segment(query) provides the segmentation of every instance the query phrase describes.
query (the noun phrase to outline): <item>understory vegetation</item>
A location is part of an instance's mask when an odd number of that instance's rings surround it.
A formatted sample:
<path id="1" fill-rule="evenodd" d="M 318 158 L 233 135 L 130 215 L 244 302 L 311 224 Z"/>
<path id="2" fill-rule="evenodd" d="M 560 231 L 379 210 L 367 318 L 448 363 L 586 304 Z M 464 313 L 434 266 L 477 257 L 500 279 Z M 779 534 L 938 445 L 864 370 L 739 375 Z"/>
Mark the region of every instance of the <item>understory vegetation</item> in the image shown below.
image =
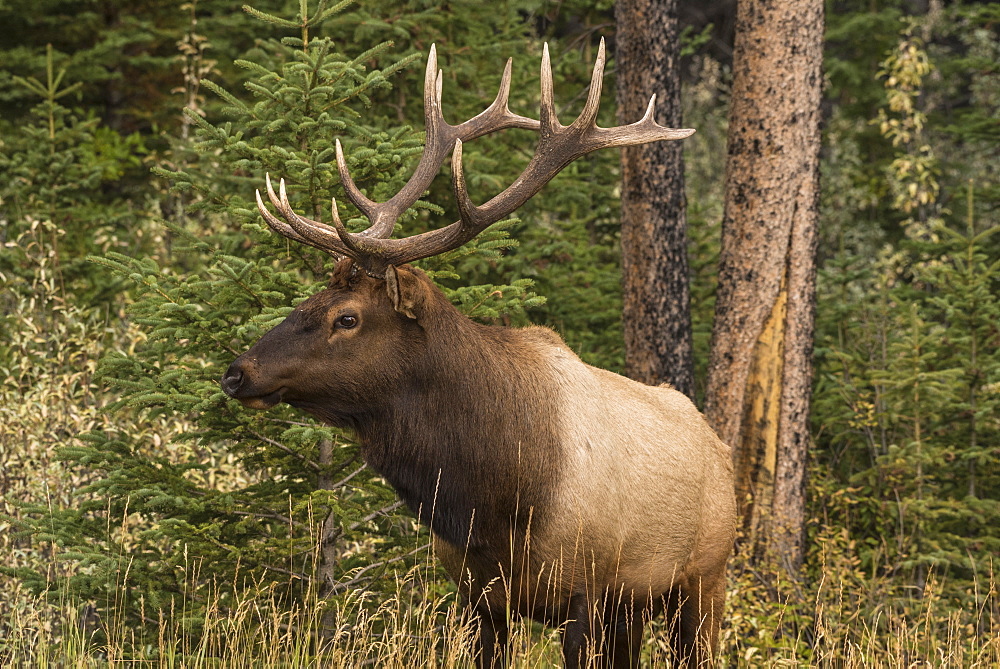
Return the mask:
<path id="1" fill-rule="evenodd" d="M 0 48 L 0 633 L 2 666 L 469 666 L 470 630 L 425 534 L 383 481 L 364 467 L 351 436 L 287 407 L 252 413 L 224 396 L 217 382 L 230 362 L 328 279 L 329 257 L 271 234 L 256 212 L 254 194 L 268 174 L 285 179 L 295 208 L 328 222 L 331 193 L 352 230 L 365 221 L 344 199 L 332 147 L 340 137 L 355 181 L 376 201 L 386 200 L 404 184 L 423 148 L 422 66 L 433 42 L 444 70 L 444 117 L 453 124 L 477 114 L 493 100 L 507 56 L 513 56 L 512 110 L 536 115 L 542 43 L 551 49 L 560 119 L 567 123 L 582 107 L 598 40 L 615 30 L 610 0 L 515 0 L 483 13 L 476 2 L 261 0 L 242 13 L 217 0 L 177 3 L 38 1 L 0 7 L 7 34 Z M 1000 667 L 1000 179 L 1000 2 L 963 2 L 915 12 L 912 2 L 827 2 L 821 238 L 806 565 L 794 579 L 738 553 L 732 561 L 722 645 L 726 666 Z M 618 372 L 623 366 L 618 228 L 618 154 L 604 151 L 573 164 L 519 212 L 462 249 L 420 263 L 467 315 L 488 324 L 549 324 L 586 362 Z M 725 27 L 705 22 L 684 32 L 685 125 L 699 131 L 685 142 L 694 336 L 699 370 L 707 360 L 722 209 L 729 71 Z M 473 201 L 483 202 L 515 179 L 531 156 L 535 139 L 525 130 L 470 142 L 463 159 Z M 426 198 L 404 215 L 397 236 L 437 227 L 458 218 L 445 169 Z M 559 658 L 558 632 L 521 621 L 511 637 L 516 666 L 549 667 Z M 649 666 L 668 666 L 669 650 L 654 629 L 642 651 Z M 606 94 L 599 125 L 615 125 L 615 106 Z"/>

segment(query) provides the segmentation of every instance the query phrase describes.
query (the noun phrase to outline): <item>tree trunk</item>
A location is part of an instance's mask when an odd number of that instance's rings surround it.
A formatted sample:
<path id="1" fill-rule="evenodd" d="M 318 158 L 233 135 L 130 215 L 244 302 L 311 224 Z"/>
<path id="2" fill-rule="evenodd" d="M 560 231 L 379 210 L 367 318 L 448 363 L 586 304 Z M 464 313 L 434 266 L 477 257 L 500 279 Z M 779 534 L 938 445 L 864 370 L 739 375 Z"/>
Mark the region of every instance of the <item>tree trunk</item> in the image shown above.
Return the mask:
<path id="1" fill-rule="evenodd" d="M 622 149 L 622 215 L 623 313 L 627 376 L 647 384 L 669 383 L 690 396 L 693 390 L 693 367 L 682 147 L 681 142 L 659 142 Z M 665 126 L 681 127 L 678 0 L 621 0 L 615 4 L 616 25 L 616 75 L 619 124 L 631 123 L 641 118 L 652 94 L 656 94 L 656 120 Z"/>
<path id="2" fill-rule="evenodd" d="M 738 5 L 726 175 L 726 194 L 716 309 L 704 412 L 723 440 L 733 446 L 738 498 L 755 555 L 776 557 L 793 574 L 801 564 L 803 549 L 805 463 L 807 458 L 812 346 L 815 300 L 815 257 L 817 217 L 820 102 L 822 75 L 823 3 L 819 0 L 743 0 Z"/>
<path id="3" fill-rule="evenodd" d="M 318 577 L 319 581 L 317 590 L 322 600 L 328 597 L 336 581 L 335 576 L 338 559 L 337 542 L 340 528 L 336 512 L 331 510 L 321 525 L 320 532 Z M 334 482 L 329 469 L 333 463 L 334 441 L 325 437 L 320 440 L 318 451 L 318 463 L 320 468 L 317 480 L 317 488 L 321 490 L 333 490 Z M 325 611 L 321 621 L 321 633 L 325 636 L 331 635 L 336 628 L 334 607 L 329 607 Z"/>

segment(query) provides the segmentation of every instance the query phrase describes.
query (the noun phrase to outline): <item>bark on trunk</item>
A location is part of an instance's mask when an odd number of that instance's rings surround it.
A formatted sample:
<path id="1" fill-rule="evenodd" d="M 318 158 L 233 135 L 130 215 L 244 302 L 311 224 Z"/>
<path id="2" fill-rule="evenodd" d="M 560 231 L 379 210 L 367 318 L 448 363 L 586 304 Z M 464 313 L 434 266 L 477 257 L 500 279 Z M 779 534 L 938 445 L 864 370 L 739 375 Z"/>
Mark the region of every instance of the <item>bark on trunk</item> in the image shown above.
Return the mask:
<path id="1" fill-rule="evenodd" d="M 775 557 L 794 573 L 801 563 L 804 520 L 804 481 L 807 452 L 815 289 L 815 253 L 816 241 L 823 7 L 819 0 L 783 1 L 748 0 L 738 5 L 726 176 L 726 196 L 716 309 L 704 412 L 723 440 L 733 446 L 738 495 L 755 555 Z"/>
<path id="2" fill-rule="evenodd" d="M 336 581 L 335 576 L 335 570 L 338 559 L 336 542 L 339 535 L 339 524 L 335 512 L 331 510 L 321 525 L 321 531 L 319 551 L 320 562 L 318 572 L 320 582 L 318 591 L 322 600 L 329 596 Z M 329 469 L 333 462 L 334 442 L 330 439 L 324 438 L 319 442 L 318 463 L 320 467 L 320 472 L 317 479 L 317 487 L 322 490 L 333 490 L 334 482 Z M 321 634 L 326 635 L 332 634 L 335 627 L 335 617 L 331 606 L 325 613 L 321 622 Z"/>
<path id="3" fill-rule="evenodd" d="M 682 147 L 681 142 L 660 142 L 622 149 L 622 215 L 623 313 L 627 376 L 647 384 L 669 383 L 690 396 L 693 391 L 693 367 Z M 656 118 L 660 124 L 681 128 L 678 0 L 622 0 L 616 3 L 616 77 L 619 124 L 630 123 L 642 117 L 651 95 L 656 94 Z"/>

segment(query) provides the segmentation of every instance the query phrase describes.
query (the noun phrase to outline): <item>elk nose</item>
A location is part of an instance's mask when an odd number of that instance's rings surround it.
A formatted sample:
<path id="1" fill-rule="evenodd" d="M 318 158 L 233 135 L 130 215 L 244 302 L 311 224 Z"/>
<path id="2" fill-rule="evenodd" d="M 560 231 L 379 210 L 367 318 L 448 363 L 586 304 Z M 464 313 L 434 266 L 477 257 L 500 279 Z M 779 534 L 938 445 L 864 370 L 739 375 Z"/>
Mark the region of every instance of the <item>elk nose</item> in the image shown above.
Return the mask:
<path id="1" fill-rule="evenodd" d="M 242 369 L 234 362 L 221 379 L 221 386 L 224 392 L 233 398 L 243 382 L 244 376 Z"/>

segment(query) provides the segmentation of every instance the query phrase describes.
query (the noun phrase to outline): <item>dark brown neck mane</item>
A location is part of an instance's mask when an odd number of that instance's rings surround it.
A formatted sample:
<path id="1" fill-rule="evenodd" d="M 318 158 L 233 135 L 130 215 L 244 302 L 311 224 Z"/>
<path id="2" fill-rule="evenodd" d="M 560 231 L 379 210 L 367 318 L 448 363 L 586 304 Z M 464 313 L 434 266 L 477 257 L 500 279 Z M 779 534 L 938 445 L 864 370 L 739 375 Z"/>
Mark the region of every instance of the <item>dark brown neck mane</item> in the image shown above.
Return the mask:
<path id="1" fill-rule="evenodd" d="M 387 479 L 410 508 L 443 539 L 459 547 L 468 544 L 470 551 L 496 545 L 496 537 L 510 537 L 512 524 L 520 535 L 530 522 L 534 529 L 545 519 L 537 516 L 559 481 L 556 402 L 541 389 L 552 386 L 549 380 L 538 377 L 547 368 L 539 353 L 539 337 L 528 331 L 479 325 L 464 317 L 436 287 L 432 292 L 435 304 L 418 320 L 425 334 L 412 350 L 411 372 L 386 399 L 381 410 L 356 422 L 366 462 Z"/>

